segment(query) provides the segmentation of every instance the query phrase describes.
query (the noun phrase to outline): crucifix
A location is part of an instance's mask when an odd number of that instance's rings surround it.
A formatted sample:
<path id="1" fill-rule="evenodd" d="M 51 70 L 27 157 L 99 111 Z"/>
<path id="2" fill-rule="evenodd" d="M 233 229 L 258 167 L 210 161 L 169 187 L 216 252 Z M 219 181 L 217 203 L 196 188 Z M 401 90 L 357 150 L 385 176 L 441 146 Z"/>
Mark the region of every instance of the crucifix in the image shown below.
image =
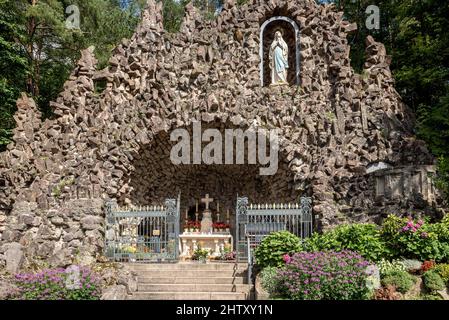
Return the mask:
<path id="1" fill-rule="evenodd" d="M 211 233 L 212 231 L 212 223 L 211 212 L 209 209 L 209 205 L 214 199 L 209 197 L 209 194 L 206 194 L 206 197 L 201 199 L 201 203 L 205 203 L 206 207 L 203 213 L 203 218 L 201 222 L 201 232 L 204 233 Z"/>
<path id="2" fill-rule="evenodd" d="M 206 207 L 205 210 L 208 211 L 209 209 L 209 204 L 215 200 L 213 198 L 209 198 L 209 194 L 206 194 L 206 197 L 201 199 L 202 204 L 203 203 L 205 203 Z"/>

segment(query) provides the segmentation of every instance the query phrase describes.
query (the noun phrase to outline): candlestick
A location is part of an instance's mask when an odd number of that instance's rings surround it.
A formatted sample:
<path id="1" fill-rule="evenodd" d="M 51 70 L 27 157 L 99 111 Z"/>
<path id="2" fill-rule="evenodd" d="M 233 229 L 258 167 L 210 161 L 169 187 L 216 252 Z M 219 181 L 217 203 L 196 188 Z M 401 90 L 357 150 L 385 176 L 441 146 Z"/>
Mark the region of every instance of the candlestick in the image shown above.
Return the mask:
<path id="1" fill-rule="evenodd" d="M 195 213 L 196 219 L 197 222 L 198 220 L 199 213 L 197 212 Z"/>
<path id="2" fill-rule="evenodd" d="M 217 213 L 217 222 L 220 222 L 220 215 L 221 214 Z"/>

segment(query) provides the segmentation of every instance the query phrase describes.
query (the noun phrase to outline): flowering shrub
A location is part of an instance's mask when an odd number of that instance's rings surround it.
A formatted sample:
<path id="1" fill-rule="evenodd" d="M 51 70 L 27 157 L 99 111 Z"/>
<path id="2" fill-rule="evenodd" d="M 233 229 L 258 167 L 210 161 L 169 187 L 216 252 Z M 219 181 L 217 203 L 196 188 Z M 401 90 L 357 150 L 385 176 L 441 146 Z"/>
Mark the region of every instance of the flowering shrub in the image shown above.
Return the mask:
<path id="1" fill-rule="evenodd" d="M 290 254 L 301 251 L 302 247 L 301 245 L 301 241 L 298 237 L 291 233 L 287 231 L 281 231 L 272 233 L 263 239 L 260 245 L 256 248 L 255 255 L 256 261 L 259 266 L 263 268 L 270 266 L 279 267 L 284 265 L 284 260 L 283 256 L 286 254 Z"/>
<path id="2" fill-rule="evenodd" d="M 280 286 L 280 294 L 290 299 L 301 300 L 317 300 L 321 299 L 330 300 L 343 300 L 366 299 L 370 291 L 366 285 L 366 279 L 368 275 L 365 270 L 370 263 L 364 259 L 357 253 L 350 251 L 343 251 L 341 252 L 331 252 L 297 253 L 293 255 L 284 268 L 279 270 L 278 274 Z"/>
<path id="3" fill-rule="evenodd" d="M 83 267 L 73 266 L 66 269 L 61 268 L 46 270 L 33 274 L 17 274 L 15 277 L 15 283 L 18 288 L 15 299 L 26 300 L 98 300 L 101 294 L 100 285 L 100 280 L 90 269 Z"/>
<path id="4" fill-rule="evenodd" d="M 389 216 L 383 224 L 381 233 L 390 251 L 394 257 L 402 257 L 418 259 L 422 261 L 425 260 L 446 261 L 449 257 L 449 230 L 445 224 L 441 223 L 431 224 L 422 220 L 415 221 L 411 217 L 407 218 L 400 218 L 393 216 Z"/>
<path id="5" fill-rule="evenodd" d="M 390 261 L 383 259 L 376 265 L 378 266 L 380 275 L 383 276 L 392 271 L 406 271 L 406 266 L 400 261 L 396 260 Z"/>

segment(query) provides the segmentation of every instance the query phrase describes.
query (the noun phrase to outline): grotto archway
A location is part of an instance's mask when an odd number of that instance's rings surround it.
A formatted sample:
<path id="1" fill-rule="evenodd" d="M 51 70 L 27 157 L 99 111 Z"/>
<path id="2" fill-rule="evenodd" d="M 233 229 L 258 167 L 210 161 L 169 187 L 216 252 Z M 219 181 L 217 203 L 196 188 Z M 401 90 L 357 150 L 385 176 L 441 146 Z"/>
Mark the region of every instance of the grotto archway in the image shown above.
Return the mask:
<path id="1" fill-rule="evenodd" d="M 194 210 L 197 200 L 208 194 L 216 200 L 211 204 L 212 211 L 216 211 L 217 202 L 219 201 L 221 217 L 224 217 L 228 209 L 230 213 L 230 221 L 233 226 L 235 219 L 235 208 L 237 195 L 246 195 L 252 203 L 279 203 L 296 202 L 302 194 L 294 189 L 294 178 L 295 174 L 289 167 L 286 152 L 281 143 L 278 158 L 278 170 L 273 176 L 261 176 L 259 170 L 260 166 L 250 164 L 214 165 L 201 164 L 177 165 L 173 164 L 170 158 L 171 149 L 177 143 L 170 141 L 170 131 L 161 131 L 153 137 L 152 142 L 140 146 L 140 151 L 135 156 L 132 165 L 133 169 L 123 181 L 127 180 L 128 190 L 118 201 L 122 203 L 131 203 L 135 205 L 162 204 L 167 197 L 176 197 L 181 194 L 181 216 L 183 221 L 187 210 L 190 218 L 194 218 Z M 208 124 L 202 123 L 203 131 L 210 128 L 217 129 L 224 135 L 224 129 L 237 129 L 237 127 L 228 122 L 213 122 Z M 193 129 L 190 125 L 183 127 L 191 134 Z M 249 149 L 245 143 L 245 152 Z M 203 143 L 203 147 L 208 143 Z"/>

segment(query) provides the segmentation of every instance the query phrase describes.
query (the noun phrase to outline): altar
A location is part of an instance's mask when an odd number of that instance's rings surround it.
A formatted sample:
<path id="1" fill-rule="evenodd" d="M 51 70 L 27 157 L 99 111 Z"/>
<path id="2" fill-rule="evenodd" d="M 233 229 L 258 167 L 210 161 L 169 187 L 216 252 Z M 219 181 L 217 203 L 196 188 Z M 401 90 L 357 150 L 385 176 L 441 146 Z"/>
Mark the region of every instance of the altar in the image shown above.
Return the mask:
<path id="1" fill-rule="evenodd" d="M 184 233 L 180 235 L 181 258 L 188 259 L 192 257 L 194 251 L 199 248 L 208 250 L 211 258 L 216 258 L 220 257 L 225 250 L 226 247 L 233 248 L 233 238 L 231 234 L 223 234 L 213 233 L 209 234 L 197 233 Z"/>
<path id="2" fill-rule="evenodd" d="M 189 221 L 187 211 L 184 227 L 184 232 L 179 237 L 180 256 L 182 260 L 189 260 L 194 258 L 194 254 L 200 250 L 207 253 L 207 259 L 219 259 L 234 249 L 233 237 L 230 232 L 229 217 L 229 210 L 227 213 L 227 223 L 221 222 L 220 215 L 219 202 L 217 205 L 215 215 L 215 223 L 214 221 L 212 212 L 209 207 L 209 204 L 215 200 L 209 197 L 207 193 L 206 197 L 201 199 L 201 202 L 205 204 L 205 210 L 203 211 L 201 221 L 199 219 L 198 201 L 196 205 L 195 216 L 195 221 Z"/>

